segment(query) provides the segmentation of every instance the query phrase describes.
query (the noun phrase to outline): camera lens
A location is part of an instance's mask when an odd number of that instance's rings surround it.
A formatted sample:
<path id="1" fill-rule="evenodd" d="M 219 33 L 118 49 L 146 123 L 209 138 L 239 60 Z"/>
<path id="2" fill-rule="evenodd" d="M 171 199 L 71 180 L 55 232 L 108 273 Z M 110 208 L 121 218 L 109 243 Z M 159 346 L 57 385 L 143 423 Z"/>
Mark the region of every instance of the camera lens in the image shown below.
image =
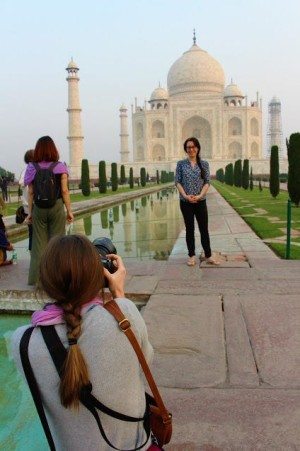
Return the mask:
<path id="1" fill-rule="evenodd" d="M 103 238 L 96 238 L 92 243 L 95 247 L 100 255 L 100 259 L 103 265 L 110 273 L 114 273 L 117 269 L 113 263 L 114 262 L 105 257 L 108 254 L 117 254 L 117 251 L 114 245 L 110 239 L 106 237 L 101 237 Z"/>

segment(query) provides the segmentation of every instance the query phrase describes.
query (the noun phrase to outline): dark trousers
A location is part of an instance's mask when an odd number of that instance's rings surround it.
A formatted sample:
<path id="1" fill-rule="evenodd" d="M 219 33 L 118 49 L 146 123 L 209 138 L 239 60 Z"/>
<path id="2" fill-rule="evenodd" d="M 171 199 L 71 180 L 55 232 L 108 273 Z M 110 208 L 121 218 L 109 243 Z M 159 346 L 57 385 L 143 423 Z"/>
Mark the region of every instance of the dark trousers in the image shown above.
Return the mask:
<path id="1" fill-rule="evenodd" d="M 190 257 L 195 255 L 195 231 L 194 218 L 196 218 L 198 224 L 201 240 L 201 242 L 206 258 L 210 258 L 211 254 L 210 241 L 208 229 L 208 214 L 207 210 L 206 199 L 196 203 L 192 203 L 180 200 L 180 208 L 184 219 L 186 230 L 186 241 L 188 250 L 188 254 Z"/>

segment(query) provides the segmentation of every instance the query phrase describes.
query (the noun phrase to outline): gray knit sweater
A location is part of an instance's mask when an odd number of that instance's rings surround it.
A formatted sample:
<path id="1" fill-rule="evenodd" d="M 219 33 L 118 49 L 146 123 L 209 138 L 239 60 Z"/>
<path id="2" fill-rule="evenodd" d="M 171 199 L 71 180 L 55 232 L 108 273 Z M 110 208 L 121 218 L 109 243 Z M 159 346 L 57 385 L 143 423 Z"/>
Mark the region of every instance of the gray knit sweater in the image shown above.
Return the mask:
<path id="1" fill-rule="evenodd" d="M 144 377 L 135 353 L 125 334 L 121 331 L 114 317 L 101 306 L 94 306 L 83 315 L 82 332 L 78 342 L 87 363 L 90 377 L 93 387 L 93 395 L 104 404 L 114 410 L 135 417 L 142 417 L 145 411 L 144 382 Z M 39 326 L 32 333 L 29 345 L 29 358 L 41 392 L 43 403 L 48 421 L 55 444 L 57 450 L 71 451 L 94 450 L 109 450 L 113 449 L 103 440 L 93 415 L 81 404 L 78 411 L 64 408 L 60 403 L 58 391 L 59 378 L 50 355 L 43 340 Z M 106 435 L 114 446 L 121 449 L 132 449 L 142 444 L 146 437 L 142 423 L 132 423 L 124 422 L 108 416 L 98 410 Z M 124 314 L 130 320 L 134 332 L 142 348 L 148 363 L 153 359 L 153 349 L 149 342 L 145 323 L 138 310 L 130 300 L 124 298 L 116 300 Z M 13 356 L 19 370 L 23 373 L 19 352 L 19 345 L 21 337 L 28 326 L 17 328 L 13 336 Z M 66 328 L 64 324 L 54 326 L 63 343 L 67 348 Z M 150 445 L 149 441 L 141 450 L 146 450 Z"/>

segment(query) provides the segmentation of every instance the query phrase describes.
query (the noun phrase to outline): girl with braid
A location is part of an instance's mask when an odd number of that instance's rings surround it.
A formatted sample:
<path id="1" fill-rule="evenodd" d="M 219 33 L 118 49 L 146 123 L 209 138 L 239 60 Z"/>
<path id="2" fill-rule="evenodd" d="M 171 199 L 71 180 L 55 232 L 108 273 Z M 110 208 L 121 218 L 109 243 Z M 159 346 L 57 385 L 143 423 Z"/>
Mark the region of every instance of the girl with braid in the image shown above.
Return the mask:
<path id="1" fill-rule="evenodd" d="M 143 374 L 134 351 L 115 319 L 103 306 L 103 291 L 106 277 L 111 294 L 129 321 L 148 363 L 152 360 L 153 350 L 149 342 L 145 323 L 135 305 L 124 296 L 124 286 L 126 271 L 120 256 L 112 254 L 107 256 L 117 268 L 113 274 L 103 267 L 96 249 L 86 237 L 78 235 L 58 236 L 51 239 L 47 246 L 40 263 L 39 278 L 41 286 L 51 301 L 40 311 L 35 312 L 32 317 L 33 328 L 28 347 L 28 354 L 31 366 L 39 388 L 44 409 L 56 450 L 110 450 L 116 448 L 126 450 L 138 449 L 142 450 L 155 449 L 145 431 L 143 421 L 133 422 L 121 421 L 99 410 L 98 412 L 105 435 L 114 447 L 109 446 L 100 432 L 97 423 L 91 413 L 81 402 L 79 398 L 81 391 L 92 384 L 92 395 L 110 409 L 125 415 L 137 418 L 143 418 L 146 406 Z M 44 341 L 42 328 L 49 325 L 53 325 L 67 353 L 60 378 Z M 21 339 L 28 326 L 23 326 L 16 330 L 13 337 L 13 354 L 18 368 L 23 373 L 19 347 Z"/>
<path id="2" fill-rule="evenodd" d="M 197 138 L 191 137 L 184 142 L 184 150 L 187 155 L 186 159 L 178 161 L 176 169 L 176 174 L 175 183 L 178 190 L 180 199 L 180 208 L 184 219 L 186 230 L 186 240 L 188 252 L 187 266 L 193 266 L 196 264 L 195 253 L 195 225 L 194 223 L 195 217 L 198 224 L 202 245 L 205 255 L 206 262 L 211 265 L 219 265 L 219 262 L 213 258 L 210 245 L 210 239 L 208 229 L 208 215 L 206 201 L 206 195 L 210 186 L 210 175 L 208 162 L 200 159 L 200 154 L 201 146 Z"/>

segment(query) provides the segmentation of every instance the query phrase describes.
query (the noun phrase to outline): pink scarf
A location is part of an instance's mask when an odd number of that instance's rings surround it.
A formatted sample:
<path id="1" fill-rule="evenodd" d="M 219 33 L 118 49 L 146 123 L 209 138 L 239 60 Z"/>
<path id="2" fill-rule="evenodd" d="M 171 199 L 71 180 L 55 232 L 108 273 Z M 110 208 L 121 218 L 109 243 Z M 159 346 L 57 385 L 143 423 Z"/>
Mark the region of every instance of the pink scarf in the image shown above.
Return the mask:
<path id="1" fill-rule="evenodd" d="M 42 310 L 35 311 L 32 315 L 31 322 L 33 326 L 46 326 L 51 325 L 60 324 L 64 323 L 63 314 L 64 313 L 62 307 L 54 303 L 46 304 Z M 96 305 L 103 305 L 103 299 L 97 297 L 92 300 L 82 305 L 81 313 L 84 314 L 91 306 Z"/>

